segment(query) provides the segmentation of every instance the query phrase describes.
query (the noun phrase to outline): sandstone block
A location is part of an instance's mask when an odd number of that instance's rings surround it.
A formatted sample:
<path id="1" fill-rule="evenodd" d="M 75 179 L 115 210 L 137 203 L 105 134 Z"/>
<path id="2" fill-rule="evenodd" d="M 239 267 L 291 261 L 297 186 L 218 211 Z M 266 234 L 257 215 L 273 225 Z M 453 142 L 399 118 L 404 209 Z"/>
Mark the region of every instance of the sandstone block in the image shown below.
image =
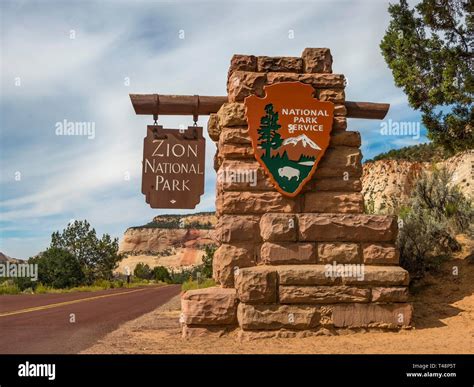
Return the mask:
<path id="1" fill-rule="evenodd" d="M 278 273 L 280 285 L 300 285 L 304 286 L 325 285 L 334 285 L 341 284 L 342 282 L 340 277 L 329 277 L 325 265 L 282 265 L 276 267 Z"/>
<path id="2" fill-rule="evenodd" d="M 358 147 L 336 146 L 327 149 L 313 177 L 315 179 L 329 177 L 354 178 L 362 177 L 362 166 L 361 162 L 362 156 L 360 149 Z"/>
<path id="3" fill-rule="evenodd" d="M 265 266 L 257 266 L 253 267 L 239 269 L 235 274 L 235 285 L 238 297 L 241 302 L 254 304 L 259 303 L 275 303 L 277 296 L 277 274 L 275 269 Z"/>
<path id="4" fill-rule="evenodd" d="M 278 72 L 272 73 L 267 73 L 267 84 L 271 84 L 283 82 L 299 82 L 306 83 L 312 85 L 314 89 L 327 88 L 341 88 L 345 87 L 345 79 L 344 75 L 340 74 L 301 74 Z"/>
<path id="5" fill-rule="evenodd" d="M 207 126 L 209 136 L 212 140 L 216 142 L 219 141 L 220 129 L 217 114 L 213 113 L 211 113 L 209 117 L 208 123 Z"/>
<path id="6" fill-rule="evenodd" d="M 283 82 L 297 82 L 301 80 L 301 74 L 291 73 L 279 72 L 275 72 L 277 73 L 267 73 L 267 84 L 273 84 Z"/>
<path id="7" fill-rule="evenodd" d="M 224 287 L 234 287 L 234 273 L 242 268 L 254 266 L 256 264 L 255 259 L 255 250 L 253 244 L 243 243 L 239 243 L 237 244 L 223 244 L 215 251 L 213 259 L 213 278 Z"/>
<path id="8" fill-rule="evenodd" d="M 264 241 L 296 241 L 297 233 L 297 229 L 296 216 L 292 214 L 267 213 L 263 215 L 260 221 L 260 228 L 261 236 Z"/>
<path id="9" fill-rule="evenodd" d="M 345 264 L 346 263 L 360 263 L 361 259 L 361 255 L 360 248 L 359 244 L 354 243 L 334 242 L 329 242 L 325 243 L 317 243 L 318 263 L 325 263 L 332 264 L 333 262 Z"/>
<path id="10" fill-rule="evenodd" d="M 394 216 L 355 214 L 314 214 L 305 213 L 297 215 L 299 228 L 299 241 L 336 241 L 359 242 L 365 242 L 376 241 L 387 242 L 395 240 L 397 232 L 397 224 Z"/>
<path id="11" fill-rule="evenodd" d="M 234 71 L 229 76 L 227 85 L 228 97 L 229 102 L 242 102 L 247 96 L 256 95 L 260 97 L 264 96 L 263 86 L 266 84 L 266 74 L 262 73 L 241 71 Z"/>
<path id="12" fill-rule="evenodd" d="M 221 133 L 220 144 L 252 144 L 248 133 L 248 129 L 247 125 L 242 127 L 238 127 L 222 128 Z M 358 133 L 356 132 L 343 132 L 346 133 Z"/>
<path id="13" fill-rule="evenodd" d="M 408 299 L 408 287 L 392 287 L 388 288 L 382 287 L 376 287 L 372 289 L 372 302 L 406 302 Z"/>
<path id="14" fill-rule="evenodd" d="M 242 159 L 244 160 L 224 160 L 217 174 L 217 191 L 220 192 L 223 190 L 228 191 L 274 191 L 274 187 L 269 180 L 257 161 L 252 161 Z"/>
<path id="15" fill-rule="evenodd" d="M 284 212 L 289 213 L 298 211 L 299 205 L 298 201 L 284 196 L 277 192 L 266 191 L 262 192 L 248 192 L 242 191 L 238 192 L 226 191 L 216 198 L 216 211 L 221 214 L 264 214 L 268 212 Z"/>
<path id="16" fill-rule="evenodd" d="M 220 144 L 219 149 L 219 156 L 223 157 L 224 159 L 228 158 L 229 159 L 249 159 L 254 160 L 254 152 L 253 147 L 248 144 Z"/>
<path id="17" fill-rule="evenodd" d="M 356 192 L 361 192 L 362 188 L 362 184 L 360 179 L 355 179 L 351 178 L 345 179 L 342 175 L 339 177 L 334 177 L 318 179 L 312 179 L 306 186 L 308 191 L 333 191 Z"/>
<path id="18" fill-rule="evenodd" d="M 312 329 L 320 325 L 320 314 L 317 307 L 302 305 L 253 305 L 240 303 L 238 307 L 238 320 L 239 324 L 243 330 L 274 330 L 284 328 L 294 330 Z"/>
<path id="19" fill-rule="evenodd" d="M 257 71 L 262 72 L 290 72 L 301 73 L 303 69 L 303 62 L 302 58 L 298 57 L 275 57 L 261 56 L 257 58 Z"/>
<path id="20" fill-rule="evenodd" d="M 246 55 L 236 54 L 231 58 L 231 62 L 229 70 L 229 74 L 234 71 L 257 71 L 257 57 L 252 55 Z"/>
<path id="21" fill-rule="evenodd" d="M 334 109 L 334 116 L 347 116 L 347 108 L 342 104 L 335 104 Z"/>
<path id="22" fill-rule="evenodd" d="M 347 328 L 358 327 L 370 327 L 397 328 L 403 326 L 410 326 L 412 318 L 412 306 L 409 304 L 370 304 L 351 304 L 347 305 L 341 304 L 334 306 L 333 315 L 333 322 L 335 327 L 343 327 Z"/>
<path id="23" fill-rule="evenodd" d="M 304 74 L 300 77 L 302 82 L 311 84 L 315 89 L 324 88 L 345 88 L 345 79 L 344 75 L 340 74 L 314 74 Z"/>
<path id="24" fill-rule="evenodd" d="M 316 263 L 316 258 L 315 245 L 311 243 L 278 243 L 266 242 L 261 246 L 260 259 L 264 264 L 272 265 L 291 264 L 307 264 Z"/>
<path id="25" fill-rule="evenodd" d="M 214 238 L 221 243 L 257 241 L 260 241 L 259 223 L 260 217 L 248 215 L 243 216 L 229 215 L 223 215 L 218 219 L 214 233 Z"/>
<path id="26" fill-rule="evenodd" d="M 243 103 L 233 102 L 235 103 L 224 103 L 221 107 L 217 113 L 218 120 L 220 128 L 221 127 L 244 126 L 248 124 L 245 117 L 245 108 Z"/>
<path id="27" fill-rule="evenodd" d="M 311 304 L 318 303 L 322 304 L 329 303 L 369 302 L 370 298 L 370 289 L 344 286 L 279 286 L 279 295 L 280 303 L 285 304 Z"/>
<path id="28" fill-rule="evenodd" d="M 332 56 L 328 48 L 305 48 L 302 54 L 302 58 L 304 63 L 304 73 L 332 73 Z"/>
<path id="29" fill-rule="evenodd" d="M 376 265 L 380 264 L 391 265 L 398 265 L 399 261 L 399 252 L 395 245 L 387 244 L 380 244 L 366 243 L 362 245 L 363 251 L 363 255 L 364 263 L 370 265 Z"/>
<path id="30" fill-rule="evenodd" d="M 335 103 L 341 103 L 341 104 L 345 102 L 345 94 L 344 89 L 340 88 L 341 89 L 320 89 L 317 91 L 318 99 L 322 101 L 327 101 Z"/>
<path id="31" fill-rule="evenodd" d="M 351 131 L 347 131 L 333 130 L 331 133 L 330 144 L 331 147 L 338 146 L 361 147 L 361 137 L 359 132 Z"/>
<path id="32" fill-rule="evenodd" d="M 236 311 L 237 301 L 235 289 L 227 289 L 216 287 L 211 288 L 192 290 L 185 292 L 181 297 L 182 316 L 186 325 L 232 325 L 236 323 Z"/>
<path id="33" fill-rule="evenodd" d="M 364 202 L 363 195 L 359 192 L 340 192 L 318 191 L 313 192 L 306 192 L 304 195 L 303 212 L 338 213 L 363 213 L 364 209 Z"/>
<path id="34" fill-rule="evenodd" d="M 355 277 L 355 276 L 343 278 L 343 283 L 347 285 L 369 285 L 374 286 L 374 285 L 391 287 L 389 286 L 407 286 L 409 283 L 409 275 L 406 270 L 398 266 L 371 266 L 363 265 L 363 278 Z"/>
<path id="35" fill-rule="evenodd" d="M 337 130 L 346 130 L 347 126 L 347 118 L 344 116 L 334 116 L 333 121 L 332 129 L 336 131 Z"/>

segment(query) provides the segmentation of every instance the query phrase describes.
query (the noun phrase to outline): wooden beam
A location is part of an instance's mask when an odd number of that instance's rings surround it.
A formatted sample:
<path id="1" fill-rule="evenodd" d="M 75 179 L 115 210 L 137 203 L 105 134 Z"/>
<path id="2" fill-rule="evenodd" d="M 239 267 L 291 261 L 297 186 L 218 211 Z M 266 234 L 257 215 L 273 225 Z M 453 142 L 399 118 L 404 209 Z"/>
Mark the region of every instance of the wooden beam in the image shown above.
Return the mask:
<path id="1" fill-rule="evenodd" d="M 224 103 L 228 101 L 227 96 L 202 96 L 176 95 L 140 94 L 130 94 L 131 101 L 136 114 L 145 115 L 208 115 L 212 113 L 216 113 Z M 347 109 L 347 117 L 351 118 L 374 119 L 383 119 L 386 115 L 391 105 L 384 103 L 358 102 L 346 101 L 345 105 Z"/>
<path id="2" fill-rule="evenodd" d="M 384 119 L 389 109 L 390 104 L 384 103 L 360 102 L 346 101 L 345 104 L 347 111 L 347 117 L 351 118 L 374 119 Z"/>
<path id="3" fill-rule="evenodd" d="M 216 113 L 224 103 L 228 101 L 227 96 L 201 96 L 179 95 L 168 95 L 148 94 L 144 95 L 136 94 L 129 94 L 136 114 L 142 114 L 151 115 L 155 114 L 162 115 L 192 115 L 197 113 L 199 115 L 208 115 L 212 113 Z"/>

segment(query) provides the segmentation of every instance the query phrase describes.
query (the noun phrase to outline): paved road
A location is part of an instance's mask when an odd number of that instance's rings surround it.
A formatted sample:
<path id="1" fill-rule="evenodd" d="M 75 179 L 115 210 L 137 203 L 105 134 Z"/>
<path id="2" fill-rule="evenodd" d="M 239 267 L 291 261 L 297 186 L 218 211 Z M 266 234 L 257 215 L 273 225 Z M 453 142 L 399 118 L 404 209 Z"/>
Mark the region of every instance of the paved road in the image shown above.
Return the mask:
<path id="1" fill-rule="evenodd" d="M 165 303 L 180 292 L 180 285 L 126 289 L 113 289 L 96 292 L 59 294 L 0 296 L 0 354 L 57 354 L 76 353 L 90 346 L 106 334 L 116 329 L 120 324 L 138 317 Z M 76 321 L 70 321 L 73 313 Z"/>

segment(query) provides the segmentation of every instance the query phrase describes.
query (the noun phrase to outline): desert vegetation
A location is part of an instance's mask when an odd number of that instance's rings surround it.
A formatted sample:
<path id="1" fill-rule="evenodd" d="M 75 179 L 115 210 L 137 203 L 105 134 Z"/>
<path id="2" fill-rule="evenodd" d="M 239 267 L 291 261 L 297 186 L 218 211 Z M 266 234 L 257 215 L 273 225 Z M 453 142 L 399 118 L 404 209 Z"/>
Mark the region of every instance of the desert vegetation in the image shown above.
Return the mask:
<path id="1" fill-rule="evenodd" d="M 412 279 L 421 279 L 427 271 L 436 272 L 443 261 L 448 259 L 452 254 L 460 249 L 460 245 L 455 238 L 457 234 L 464 233 L 473 238 L 473 231 L 474 212 L 472 202 L 461 194 L 457 188 L 449 185 L 450 177 L 448 172 L 444 169 L 434 169 L 430 172 L 422 174 L 416 184 L 409 201 L 399 209 L 399 229 L 398 244 L 400 251 L 400 262 L 402 267 L 409 271 Z"/>
<path id="2" fill-rule="evenodd" d="M 44 251 L 35 256 L 28 259 L 27 264 L 36 264 L 38 268 L 38 276 L 37 281 L 25 277 L 5 278 L 0 285 L 0 294 L 16 294 L 21 292 L 32 293 L 79 291 L 88 291 L 105 289 L 124 286 L 124 279 L 116 277 L 113 273 L 122 257 L 118 252 L 118 238 L 112 239 L 107 233 L 98 239 L 95 229 L 85 220 L 70 222 L 62 232 L 52 233 L 50 246 Z"/>
<path id="3" fill-rule="evenodd" d="M 217 247 L 213 245 L 205 245 L 205 252 L 202 259 L 202 264 L 189 268 L 184 268 L 177 270 L 169 269 L 163 266 L 157 266 L 152 269 L 148 264 L 142 263 L 138 263 L 134 271 L 134 276 L 139 279 L 145 280 L 149 280 L 171 284 L 182 284 L 182 290 L 188 290 L 212 286 L 216 283 L 212 279 L 212 265 L 214 253 Z"/>

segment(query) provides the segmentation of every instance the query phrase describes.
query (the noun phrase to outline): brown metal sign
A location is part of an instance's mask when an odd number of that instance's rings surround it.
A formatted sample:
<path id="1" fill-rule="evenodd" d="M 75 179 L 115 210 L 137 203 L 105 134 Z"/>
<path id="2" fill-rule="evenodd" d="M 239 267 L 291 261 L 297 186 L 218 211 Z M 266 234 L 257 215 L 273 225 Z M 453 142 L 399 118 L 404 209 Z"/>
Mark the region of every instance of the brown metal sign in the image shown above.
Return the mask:
<path id="1" fill-rule="evenodd" d="M 149 125 L 147 129 L 147 135 L 144 139 L 144 147 L 142 171 L 142 192 L 146 197 L 146 202 L 153 208 L 193 209 L 200 201 L 200 197 L 204 192 L 205 148 L 205 141 L 202 131 L 202 127 L 190 126 L 187 130 L 165 129 L 158 125 Z"/>
<path id="2" fill-rule="evenodd" d="M 266 96 L 262 98 L 253 95 L 245 98 L 246 115 L 255 156 L 279 192 L 290 197 L 296 196 L 311 178 L 315 171 L 329 144 L 333 118 L 334 107 L 333 103 L 320 101 L 313 97 L 314 90 L 312 86 L 298 82 L 284 82 L 264 87 Z"/>

